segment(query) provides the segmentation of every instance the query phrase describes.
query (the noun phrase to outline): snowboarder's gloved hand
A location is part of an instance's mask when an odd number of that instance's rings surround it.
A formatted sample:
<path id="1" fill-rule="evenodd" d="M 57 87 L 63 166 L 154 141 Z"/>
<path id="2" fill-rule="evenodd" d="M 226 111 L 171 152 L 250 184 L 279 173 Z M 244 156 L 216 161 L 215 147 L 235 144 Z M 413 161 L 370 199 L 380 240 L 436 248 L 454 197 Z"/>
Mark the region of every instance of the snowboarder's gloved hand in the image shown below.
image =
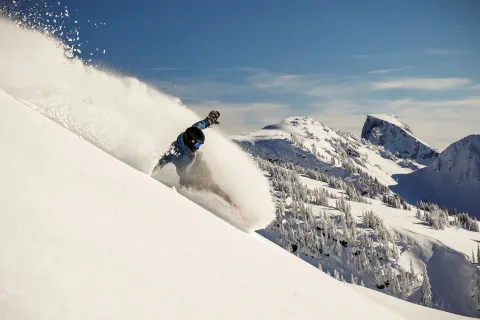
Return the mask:
<path id="1" fill-rule="evenodd" d="M 215 124 L 219 124 L 219 122 L 217 121 L 220 115 L 221 114 L 217 111 L 211 111 L 205 120 L 209 123 L 209 125 Z"/>

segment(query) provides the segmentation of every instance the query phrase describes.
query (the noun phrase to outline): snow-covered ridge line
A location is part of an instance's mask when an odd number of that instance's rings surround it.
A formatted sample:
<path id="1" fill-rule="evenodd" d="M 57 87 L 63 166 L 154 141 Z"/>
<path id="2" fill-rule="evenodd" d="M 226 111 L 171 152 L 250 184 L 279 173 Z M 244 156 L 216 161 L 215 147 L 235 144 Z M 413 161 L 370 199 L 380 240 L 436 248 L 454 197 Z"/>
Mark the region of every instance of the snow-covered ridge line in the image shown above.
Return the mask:
<path id="1" fill-rule="evenodd" d="M 369 117 L 379 119 L 390 123 L 399 127 L 414 136 L 413 132 L 408 125 L 395 115 L 390 113 L 379 113 L 377 114 L 369 114 L 368 113 L 367 118 Z"/>

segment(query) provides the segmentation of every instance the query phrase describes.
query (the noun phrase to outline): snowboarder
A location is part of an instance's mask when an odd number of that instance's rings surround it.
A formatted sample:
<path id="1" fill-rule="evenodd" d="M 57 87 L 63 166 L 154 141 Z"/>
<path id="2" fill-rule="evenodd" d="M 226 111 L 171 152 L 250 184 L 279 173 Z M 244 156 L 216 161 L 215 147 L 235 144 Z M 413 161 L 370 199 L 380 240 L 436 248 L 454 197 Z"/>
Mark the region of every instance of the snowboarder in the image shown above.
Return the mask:
<path id="1" fill-rule="evenodd" d="M 219 124 L 218 119 L 221 114 L 217 111 L 211 111 L 205 119 L 197 122 L 180 134 L 176 140 L 171 144 L 170 148 L 159 160 L 152 172 L 152 176 L 167 164 L 171 163 L 175 165 L 176 171 L 180 178 L 180 185 L 183 187 L 210 191 L 218 195 L 229 203 L 234 205 L 230 198 L 213 180 L 210 168 L 203 159 L 201 152 L 197 152 L 201 146 L 205 143 L 205 134 L 201 131 L 215 124 Z"/>

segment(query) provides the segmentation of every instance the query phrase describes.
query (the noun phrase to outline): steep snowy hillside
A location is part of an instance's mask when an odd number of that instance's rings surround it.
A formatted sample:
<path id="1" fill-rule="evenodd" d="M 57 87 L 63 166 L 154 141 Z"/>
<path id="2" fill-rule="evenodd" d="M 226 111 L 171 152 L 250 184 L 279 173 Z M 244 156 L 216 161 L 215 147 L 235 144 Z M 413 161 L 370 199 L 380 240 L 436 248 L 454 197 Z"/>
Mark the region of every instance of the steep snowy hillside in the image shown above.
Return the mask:
<path id="1" fill-rule="evenodd" d="M 393 190 L 411 201 L 427 200 L 455 208 L 461 211 L 466 211 L 480 219 L 480 135 L 470 135 L 452 144 L 437 157 L 430 165 L 423 169 L 408 175 L 399 175 L 395 177 L 400 183 L 396 186 L 392 187 Z"/>
<path id="2" fill-rule="evenodd" d="M 150 173 L 161 155 L 167 151 L 178 135 L 204 115 L 197 115 L 174 99 L 133 78 L 126 78 L 102 71 L 79 60 L 66 57 L 64 45 L 38 32 L 22 28 L 8 21 L 0 19 L 0 88 L 25 104 L 79 135 L 120 160 L 145 173 Z M 251 231 L 265 226 L 274 218 L 274 209 L 267 180 L 242 150 L 214 128 L 205 129 L 206 142 L 201 151 L 203 157 L 211 168 L 214 180 L 242 209 L 242 211 L 248 218 Z M 178 185 L 178 177 L 172 165 L 167 165 L 155 178 L 169 185 Z M 205 195 L 197 196 L 187 193 L 185 195 L 200 203 L 219 216 L 228 219 L 223 211 L 204 202 Z"/>
<path id="3" fill-rule="evenodd" d="M 368 115 L 363 127 L 361 137 L 366 140 L 370 141 L 372 144 L 382 146 L 394 154 L 398 154 L 402 158 L 415 160 L 420 163 L 426 164 L 432 161 L 438 155 L 437 151 L 424 142 L 417 138 L 409 127 L 393 114 L 374 114 Z"/>
<path id="4" fill-rule="evenodd" d="M 454 319 L 453 315 L 425 308 L 338 282 L 258 236 L 246 234 L 232 227 L 160 183 L 117 160 L 82 139 L 37 113 L 0 91 L 0 148 L 2 152 L 0 171 L 0 318 L 8 320 L 108 319 L 317 319 L 322 316 L 331 319 Z"/>

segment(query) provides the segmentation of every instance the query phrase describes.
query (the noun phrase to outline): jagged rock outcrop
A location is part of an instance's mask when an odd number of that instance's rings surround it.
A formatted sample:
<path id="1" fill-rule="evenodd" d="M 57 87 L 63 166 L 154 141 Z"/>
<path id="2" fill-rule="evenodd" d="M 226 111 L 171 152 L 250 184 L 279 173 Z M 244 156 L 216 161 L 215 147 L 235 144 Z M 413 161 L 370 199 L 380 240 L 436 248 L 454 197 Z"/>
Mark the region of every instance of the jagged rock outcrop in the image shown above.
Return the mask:
<path id="1" fill-rule="evenodd" d="M 438 151 L 416 137 L 411 129 L 397 117 L 392 114 L 375 114 L 368 115 L 363 127 L 361 137 L 366 140 L 370 141 L 372 144 L 382 146 L 394 154 L 402 158 L 411 159 L 424 164 L 429 163 L 438 156 Z"/>

